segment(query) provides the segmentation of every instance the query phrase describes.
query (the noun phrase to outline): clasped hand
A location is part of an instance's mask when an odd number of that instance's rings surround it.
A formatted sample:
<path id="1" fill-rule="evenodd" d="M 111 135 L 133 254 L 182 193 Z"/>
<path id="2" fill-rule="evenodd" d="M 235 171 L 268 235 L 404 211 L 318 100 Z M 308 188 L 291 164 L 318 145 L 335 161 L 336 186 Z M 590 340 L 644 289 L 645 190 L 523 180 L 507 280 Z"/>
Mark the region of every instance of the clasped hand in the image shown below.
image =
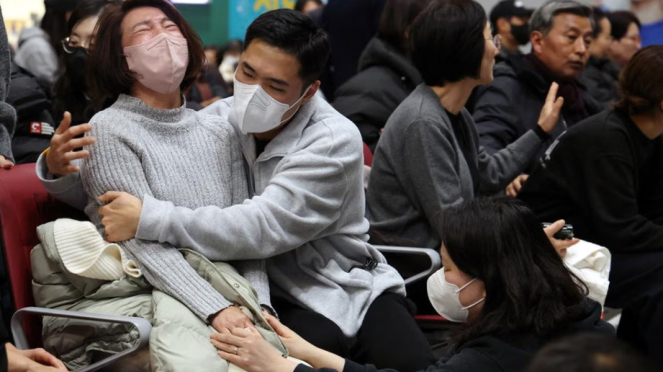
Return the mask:
<path id="1" fill-rule="evenodd" d="M 99 208 L 98 212 L 102 219 L 101 221 L 104 227 L 105 239 L 110 242 L 118 242 L 135 238 L 142 210 L 142 201 L 136 197 L 125 192 L 110 191 L 98 198 L 100 202 L 106 204 Z"/>

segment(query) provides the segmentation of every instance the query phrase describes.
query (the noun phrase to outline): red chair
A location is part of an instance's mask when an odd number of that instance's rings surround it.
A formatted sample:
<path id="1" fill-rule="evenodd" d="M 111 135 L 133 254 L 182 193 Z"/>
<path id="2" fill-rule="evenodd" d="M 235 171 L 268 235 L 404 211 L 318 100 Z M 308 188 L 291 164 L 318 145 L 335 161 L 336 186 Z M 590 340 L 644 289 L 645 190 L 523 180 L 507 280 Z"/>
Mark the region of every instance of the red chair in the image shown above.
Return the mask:
<path id="1" fill-rule="evenodd" d="M 370 167 L 371 165 L 372 167 L 373 155 L 373 154 L 370 149 L 365 142 L 363 144 L 364 164 Z"/>
<path id="2" fill-rule="evenodd" d="M 35 164 L 26 164 L 13 167 L 11 170 L 0 170 L 0 227 L 1 237 L 0 242 L 6 263 L 13 300 L 14 308 L 17 312 L 12 319 L 12 332 L 16 345 L 19 349 L 41 345 L 41 329 L 40 322 L 30 322 L 23 318 L 26 313 L 111 322 L 131 323 L 139 329 L 140 341 L 133 347 L 87 367 L 84 371 L 91 371 L 102 368 L 120 358 L 147 346 L 151 327 L 147 320 L 138 318 L 101 316 L 87 313 L 38 308 L 34 308 L 34 302 L 31 289 L 32 277 L 31 273 L 30 252 L 35 245 L 40 244 L 35 229 L 40 225 L 64 217 L 82 220 L 88 219 L 84 214 L 52 198 L 43 187 L 35 172 Z"/>

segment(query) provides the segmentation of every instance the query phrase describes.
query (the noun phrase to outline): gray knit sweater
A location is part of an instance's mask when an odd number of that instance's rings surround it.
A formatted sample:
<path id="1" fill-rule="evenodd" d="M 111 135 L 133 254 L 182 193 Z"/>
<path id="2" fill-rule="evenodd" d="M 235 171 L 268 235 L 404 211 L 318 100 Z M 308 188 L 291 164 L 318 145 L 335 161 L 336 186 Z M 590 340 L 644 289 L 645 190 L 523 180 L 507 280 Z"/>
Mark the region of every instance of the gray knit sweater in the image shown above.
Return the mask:
<path id="1" fill-rule="evenodd" d="M 242 202 L 248 195 L 247 177 L 244 169 L 242 154 L 231 127 L 219 118 L 200 114 L 183 107 L 171 110 L 160 110 L 149 107 L 136 98 L 122 94 L 111 107 L 95 115 L 91 121 L 93 128 L 91 135 L 96 139 L 81 174 L 88 199 L 86 213 L 99 229 L 103 229 L 98 211 L 100 204 L 97 198 L 108 191 L 125 191 L 142 199 L 146 196 L 172 201 L 176 205 L 195 208 L 211 205 L 225 207 Z M 203 320 L 230 304 L 190 267 L 181 254 L 171 245 L 133 239 L 120 244 L 140 265 L 144 275 L 152 285 L 178 299 Z M 252 283 L 262 304 L 269 305 L 269 287 L 263 260 L 235 261 L 237 270 Z"/>

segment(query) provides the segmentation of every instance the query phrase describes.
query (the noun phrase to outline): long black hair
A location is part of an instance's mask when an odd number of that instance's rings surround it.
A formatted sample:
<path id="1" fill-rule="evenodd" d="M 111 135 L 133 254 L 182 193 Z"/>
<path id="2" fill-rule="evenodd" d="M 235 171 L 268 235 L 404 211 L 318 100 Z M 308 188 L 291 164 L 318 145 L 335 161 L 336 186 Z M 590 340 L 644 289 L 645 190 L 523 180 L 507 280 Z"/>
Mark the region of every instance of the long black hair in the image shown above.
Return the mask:
<path id="1" fill-rule="evenodd" d="M 544 337 L 552 336 L 567 325 L 585 315 L 585 296 L 588 289 L 566 267 L 544 232 L 534 213 L 519 200 L 508 198 L 478 198 L 442 211 L 439 225 L 442 241 L 451 259 L 461 271 L 482 281 L 485 285 L 486 297 L 480 315 L 470 324 L 456 335 L 457 348 L 467 342 L 483 335 L 513 332 L 528 332 Z"/>
<path id="2" fill-rule="evenodd" d="M 69 55 L 64 51 L 60 56 L 58 77 L 53 86 L 53 114 L 56 121 L 61 120 L 65 111 L 69 111 L 72 115 L 72 124 L 75 125 L 88 122 L 95 113 L 91 103 L 86 94 L 87 86 L 85 77 L 86 61 L 79 58 L 67 68 Z M 103 11 L 110 5 L 120 5 L 121 1 L 103 0 L 86 0 L 80 2 L 71 15 L 67 24 L 67 36 L 70 36 L 75 26 L 81 22 L 91 17 L 100 16 Z M 57 43 L 58 50 L 62 50 L 63 46 L 59 43 Z"/>

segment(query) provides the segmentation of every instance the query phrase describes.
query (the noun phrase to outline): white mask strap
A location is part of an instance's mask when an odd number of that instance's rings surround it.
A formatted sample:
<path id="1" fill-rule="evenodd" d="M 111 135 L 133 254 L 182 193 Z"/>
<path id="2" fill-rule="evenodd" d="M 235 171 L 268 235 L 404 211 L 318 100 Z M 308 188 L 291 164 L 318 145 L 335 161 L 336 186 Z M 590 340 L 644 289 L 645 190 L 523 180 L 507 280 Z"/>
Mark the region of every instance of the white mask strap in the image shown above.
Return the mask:
<path id="1" fill-rule="evenodd" d="M 468 306 L 462 308 L 463 310 L 467 310 L 475 306 L 485 300 L 485 297 L 482 298 L 474 303 Z"/>
<path id="2" fill-rule="evenodd" d="M 297 105 L 306 95 L 312 86 L 313 85 L 310 85 L 299 99 L 292 105 L 288 108 L 288 110 Z M 291 119 L 298 111 L 300 107 L 291 114 L 288 118 L 281 121 L 280 124 L 280 125 Z"/>
<path id="3" fill-rule="evenodd" d="M 479 278 L 475 278 L 473 279 L 464 285 L 456 291 L 458 293 L 470 285 L 478 279 Z"/>

